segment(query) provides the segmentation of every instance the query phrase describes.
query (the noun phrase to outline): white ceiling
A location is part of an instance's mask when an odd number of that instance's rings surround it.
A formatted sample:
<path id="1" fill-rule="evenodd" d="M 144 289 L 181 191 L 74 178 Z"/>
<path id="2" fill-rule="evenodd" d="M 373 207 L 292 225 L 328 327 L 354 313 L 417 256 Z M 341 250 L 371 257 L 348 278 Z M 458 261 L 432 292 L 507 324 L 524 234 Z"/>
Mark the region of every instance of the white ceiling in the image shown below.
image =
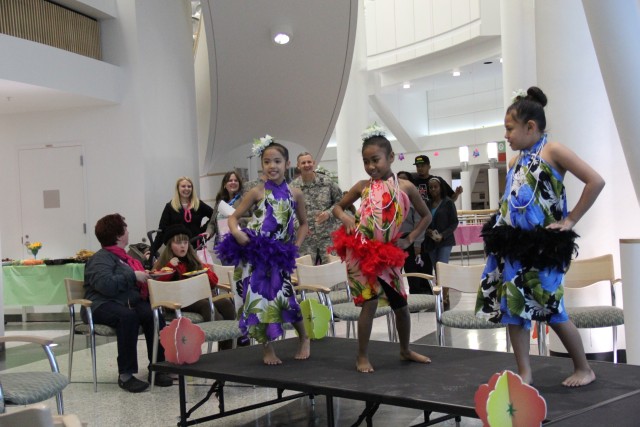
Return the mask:
<path id="1" fill-rule="evenodd" d="M 296 0 L 274 0 L 269 2 L 209 0 L 210 20 L 214 29 L 209 46 L 216 102 L 212 104 L 215 128 L 210 141 L 210 156 L 213 150 L 224 152 L 265 133 L 269 133 L 283 140 L 297 142 L 311 152 L 322 153 L 333 131 L 344 89 L 345 59 L 350 58 L 349 44 L 355 30 L 353 23 L 353 5 L 357 0 L 325 0 L 321 2 L 300 2 Z M 375 93 L 400 97 L 420 94 L 457 93 L 492 82 L 502 82 L 502 73 L 498 52 L 499 36 L 490 49 L 469 48 L 474 54 L 454 52 L 446 57 L 446 52 L 392 69 L 378 71 L 393 83 L 376 88 Z M 38 111 L 49 111 L 105 105 L 102 101 L 16 82 L 0 80 L 0 114 L 13 114 Z M 292 42 L 286 46 L 276 46 L 271 40 L 272 29 L 283 25 L 289 26 L 293 34 Z M 411 89 L 401 88 L 404 77 L 411 82 Z M 451 77 L 453 67 L 461 71 L 461 77 Z"/>

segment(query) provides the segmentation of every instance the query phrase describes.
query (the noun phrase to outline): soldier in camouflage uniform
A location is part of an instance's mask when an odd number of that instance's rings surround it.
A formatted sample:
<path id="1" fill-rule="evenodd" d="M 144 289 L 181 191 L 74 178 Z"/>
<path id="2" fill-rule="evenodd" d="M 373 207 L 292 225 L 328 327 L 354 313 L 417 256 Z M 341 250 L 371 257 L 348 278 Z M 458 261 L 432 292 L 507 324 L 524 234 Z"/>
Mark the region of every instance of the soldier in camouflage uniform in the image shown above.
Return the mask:
<path id="1" fill-rule="evenodd" d="M 309 225 L 309 234 L 305 239 L 300 249 L 300 255 L 310 255 L 316 264 L 328 262 L 327 248 L 332 245 L 331 233 L 337 229 L 340 224 L 333 216 L 331 212 L 334 206 L 342 197 L 342 191 L 328 176 L 315 170 L 315 162 L 310 153 L 304 152 L 297 156 L 297 167 L 301 170 L 301 175 L 289 183 L 290 187 L 300 188 L 304 194 Z"/>

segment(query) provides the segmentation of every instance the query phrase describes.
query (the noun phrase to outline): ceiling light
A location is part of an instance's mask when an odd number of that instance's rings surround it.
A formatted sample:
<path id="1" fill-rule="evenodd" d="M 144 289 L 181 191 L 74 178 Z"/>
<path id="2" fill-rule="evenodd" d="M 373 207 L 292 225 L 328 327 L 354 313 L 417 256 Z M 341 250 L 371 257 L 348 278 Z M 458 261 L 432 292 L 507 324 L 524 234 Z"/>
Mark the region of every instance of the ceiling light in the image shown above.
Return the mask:
<path id="1" fill-rule="evenodd" d="M 502 57 L 499 59 L 500 63 L 503 63 L 503 58 Z"/>
<path id="2" fill-rule="evenodd" d="M 405 89 L 407 89 L 411 88 L 411 83 L 408 81 L 406 81 L 404 82 L 402 87 Z"/>
<path id="3" fill-rule="evenodd" d="M 292 32 L 290 26 L 282 25 L 277 27 L 273 28 L 271 34 L 273 42 L 278 45 L 284 45 L 288 44 L 291 40 L 292 36 Z"/>
<path id="4" fill-rule="evenodd" d="M 283 45 L 287 44 L 290 40 L 290 36 L 288 34 L 284 33 L 277 33 L 274 37 L 274 39 L 273 39 L 276 44 Z"/>
<path id="5" fill-rule="evenodd" d="M 462 73 L 458 70 L 453 70 L 452 75 L 454 77 L 459 77 L 461 74 Z"/>

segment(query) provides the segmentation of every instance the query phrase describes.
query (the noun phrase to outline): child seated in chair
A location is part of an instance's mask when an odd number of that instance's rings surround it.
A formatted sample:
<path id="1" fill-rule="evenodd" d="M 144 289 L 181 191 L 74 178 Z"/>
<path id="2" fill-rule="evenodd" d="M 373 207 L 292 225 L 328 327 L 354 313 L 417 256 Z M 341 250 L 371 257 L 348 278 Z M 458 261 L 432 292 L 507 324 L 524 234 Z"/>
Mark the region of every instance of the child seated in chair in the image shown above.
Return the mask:
<path id="1" fill-rule="evenodd" d="M 206 269 L 202 274 L 207 274 L 212 290 L 217 286 L 218 278 L 211 266 L 203 265 L 189 242 L 191 237 L 188 229 L 182 225 L 172 225 L 164 232 L 164 241 L 165 247 L 154 267 L 157 272 L 165 268 L 173 269 L 174 273 L 169 280 L 181 280 L 190 277 L 189 273 Z M 231 301 L 226 299 L 214 302 L 215 319 L 235 320 L 235 307 Z M 205 322 L 212 320 L 210 305 L 208 299 L 202 299 L 180 310 L 200 314 Z M 232 339 L 218 342 L 218 350 L 224 350 L 231 349 L 233 345 Z"/>

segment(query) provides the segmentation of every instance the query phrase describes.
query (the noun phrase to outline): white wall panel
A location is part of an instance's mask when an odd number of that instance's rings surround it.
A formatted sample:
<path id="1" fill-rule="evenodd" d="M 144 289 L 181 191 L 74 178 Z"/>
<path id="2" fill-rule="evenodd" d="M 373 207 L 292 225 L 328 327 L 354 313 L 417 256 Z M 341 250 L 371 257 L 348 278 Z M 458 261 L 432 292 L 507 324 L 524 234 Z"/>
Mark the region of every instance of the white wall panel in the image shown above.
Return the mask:
<path id="1" fill-rule="evenodd" d="M 470 3 L 472 3 L 472 0 L 450 0 L 451 14 L 451 22 L 452 28 L 456 28 L 464 25 L 471 21 L 470 10 Z"/>
<path id="2" fill-rule="evenodd" d="M 423 40 L 433 36 L 433 24 L 432 20 L 433 16 L 432 7 L 434 0 L 414 0 L 413 4 L 414 8 L 414 24 L 415 40 Z"/>
<path id="3" fill-rule="evenodd" d="M 364 15 L 365 15 L 367 54 L 372 55 L 378 53 L 377 36 L 378 29 L 377 25 L 376 16 L 377 15 L 376 2 L 372 0 L 364 0 Z M 363 25 L 359 21 L 357 25 Z"/>
<path id="4" fill-rule="evenodd" d="M 415 27 L 414 14 L 414 6 L 413 2 L 404 0 L 406 1 L 395 1 L 395 22 L 396 44 L 398 46 L 406 46 L 412 44 L 416 41 L 414 27 Z"/>
<path id="5" fill-rule="evenodd" d="M 484 91 L 476 90 L 473 95 L 473 99 L 472 101 L 475 105 L 476 109 L 482 111 L 491 109 L 496 108 L 495 102 L 496 96 L 496 91 L 494 90 Z"/>
<path id="6" fill-rule="evenodd" d="M 482 0 L 469 0 L 469 19 L 472 20 L 480 19 L 481 17 L 481 11 L 480 13 L 481 8 L 480 1 Z M 499 18 L 499 13 L 497 13 L 497 14 Z"/>
<path id="7" fill-rule="evenodd" d="M 504 120 L 504 108 L 501 106 L 499 107 L 475 112 L 475 120 L 476 126 L 499 126 L 503 124 Z"/>
<path id="8" fill-rule="evenodd" d="M 375 2 L 376 10 L 376 43 L 378 52 L 384 52 L 398 48 L 396 41 L 396 31 L 395 4 L 394 0 L 378 0 Z"/>
<path id="9" fill-rule="evenodd" d="M 452 13 L 451 4 L 450 0 L 434 0 L 433 5 L 433 16 L 434 34 L 436 35 L 444 33 L 450 31 L 452 28 Z"/>
<path id="10" fill-rule="evenodd" d="M 451 35 L 450 39 L 452 45 L 460 44 L 471 39 L 472 37 L 472 31 L 475 27 L 462 27 L 464 28 L 459 28 Z M 479 29 L 476 27 L 473 33 L 477 34 L 479 33 Z"/>

